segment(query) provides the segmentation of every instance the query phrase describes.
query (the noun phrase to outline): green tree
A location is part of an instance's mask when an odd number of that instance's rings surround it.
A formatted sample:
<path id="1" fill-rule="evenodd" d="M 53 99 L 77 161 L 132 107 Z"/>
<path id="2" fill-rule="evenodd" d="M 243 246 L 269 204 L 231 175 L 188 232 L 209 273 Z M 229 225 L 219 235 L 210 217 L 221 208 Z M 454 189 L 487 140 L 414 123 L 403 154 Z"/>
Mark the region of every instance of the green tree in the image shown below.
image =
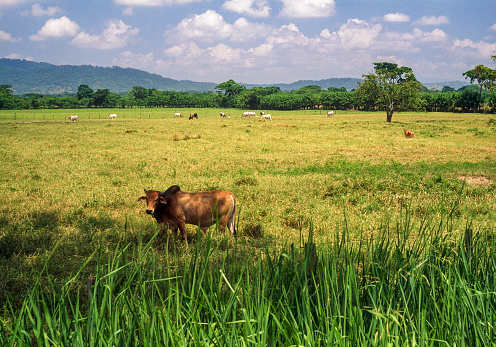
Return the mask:
<path id="1" fill-rule="evenodd" d="M 299 94 L 312 93 L 318 93 L 322 91 L 322 89 L 320 86 L 314 85 L 308 85 L 299 89 L 295 90 L 295 93 Z"/>
<path id="2" fill-rule="evenodd" d="M 109 100 L 108 100 L 110 93 L 109 89 L 98 89 L 93 95 L 93 100 L 94 106 L 101 107 L 108 107 L 109 103 Z"/>
<path id="3" fill-rule="evenodd" d="M 496 77 L 496 70 L 494 70 L 481 64 L 479 64 L 473 69 L 467 71 L 462 74 L 466 79 L 469 78 L 472 84 L 475 80 L 479 87 L 479 105 L 482 104 L 482 89 L 493 90 L 495 85 Z"/>
<path id="4" fill-rule="evenodd" d="M 0 85 L 0 109 L 13 109 L 17 106 L 15 106 L 16 101 L 13 92 L 12 87 L 9 85 Z"/>
<path id="5" fill-rule="evenodd" d="M 78 87 L 78 91 L 76 94 L 78 100 L 86 99 L 90 99 L 93 95 L 93 91 L 94 92 L 88 85 L 81 85 Z"/>
<path id="6" fill-rule="evenodd" d="M 239 84 L 234 81 L 235 80 L 230 79 L 230 80 L 221 83 L 214 88 L 219 91 L 218 92 L 224 95 L 224 97 L 221 102 L 221 106 L 226 107 L 235 107 L 237 100 L 238 95 L 239 95 L 246 90 L 246 87 Z"/>
<path id="7" fill-rule="evenodd" d="M 134 86 L 129 92 L 133 99 L 138 100 L 143 100 L 150 95 L 149 91 L 147 88 L 139 86 Z"/>
<path id="8" fill-rule="evenodd" d="M 387 122 L 391 122 L 394 112 L 406 109 L 419 109 L 422 105 L 422 100 L 419 93 L 422 86 L 416 79 L 410 67 L 399 67 L 394 63 L 384 62 L 374 63 L 375 73 L 363 74 L 364 82 L 360 83 L 356 92 L 358 97 L 366 98 L 372 98 L 377 106 L 386 110 L 387 118 Z"/>

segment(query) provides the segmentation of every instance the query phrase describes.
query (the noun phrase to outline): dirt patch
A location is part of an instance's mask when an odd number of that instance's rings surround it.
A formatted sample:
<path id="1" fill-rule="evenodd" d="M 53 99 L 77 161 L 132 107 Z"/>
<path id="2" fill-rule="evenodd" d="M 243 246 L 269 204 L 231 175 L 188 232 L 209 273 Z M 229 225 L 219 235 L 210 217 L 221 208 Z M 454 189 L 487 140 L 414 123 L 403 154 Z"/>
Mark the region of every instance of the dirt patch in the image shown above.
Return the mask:
<path id="1" fill-rule="evenodd" d="M 466 182 L 468 185 L 476 187 L 482 186 L 483 187 L 487 187 L 494 182 L 489 177 L 483 176 L 459 176 L 458 179 Z"/>

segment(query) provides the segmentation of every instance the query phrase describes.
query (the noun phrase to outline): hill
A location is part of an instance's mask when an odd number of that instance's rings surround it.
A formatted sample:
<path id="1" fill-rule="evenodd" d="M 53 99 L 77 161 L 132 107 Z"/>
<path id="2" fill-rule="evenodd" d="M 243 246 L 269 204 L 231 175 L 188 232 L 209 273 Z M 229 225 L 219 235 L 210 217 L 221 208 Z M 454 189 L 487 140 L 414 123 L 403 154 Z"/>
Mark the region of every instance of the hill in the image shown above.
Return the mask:
<path id="1" fill-rule="evenodd" d="M 53 94 L 76 93 L 79 85 L 85 84 L 94 90 L 103 89 L 109 89 L 112 93 L 125 94 L 135 86 L 140 86 L 150 89 L 192 92 L 201 92 L 214 91 L 217 83 L 209 82 L 198 82 L 187 80 L 176 80 L 133 68 L 109 67 L 102 67 L 87 65 L 53 65 L 53 64 L 3 58 L 0 62 L 0 84 L 11 85 L 16 95 L 31 93 L 43 94 L 48 95 Z M 349 90 L 356 89 L 361 79 L 355 78 L 330 78 L 319 80 L 301 80 L 291 83 L 261 84 L 244 84 L 247 88 L 275 86 L 284 91 L 293 91 L 309 85 L 316 85 L 325 90 L 330 87 L 339 88 L 343 87 Z M 469 84 L 465 82 L 455 81 L 454 82 L 426 83 L 425 86 L 430 89 L 440 89 L 444 86 L 450 86 L 456 89 Z"/>
<path id="2" fill-rule="evenodd" d="M 135 86 L 141 86 L 149 89 L 183 91 L 188 92 L 199 92 L 214 91 L 217 83 L 207 82 L 197 82 L 186 80 L 176 80 L 132 68 L 110 67 L 100 67 L 88 65 L 77 66 L 73 65 L 53 65 L 53 64 L 2 58 L 0 62 L 0 84 L 11 85 L 16 95 L 20 95 L 30 93 L 49 94 L 76 93 L 79 85 L 85 84 L 94 90 L 103 89 L 108 89 L 112 92 L 121 94 L 126 93 Z M 308 85 L 317 85 L 325 89 L 332 87 L 340 88 L 344 87 L 348 90 L 356 88 L 358 79 L 350 78 L 333 78 L 316 81 L 312 80 L 302 80 L 287 84 L 280 83 L 276 84 L 243 84 L 248 88 L 259 86 L 265 87 L 270 86 L 276 86 L 285 91 L 292 91 Z"/>
<path id="3" fill-rule="evenodd" d="M 149 89 L 202 92 L 214 89 L 217 84 L 213 83 L 171 79 L 136 69 L 116 67 L 99 67 L 87 65 L 78 66 L 68 65 L 59 66 L 46 63 L 40 63 L 22 60 L 0 59 L 0 84 L 11 85 L 15 94 L 19 95 L 28 93 L 51 94 L 76 93 L 79 85 L 85 84 L 94 90 L 107 89 L 115 93 L 126 93 L 135 86 L 142 86 Z"/>

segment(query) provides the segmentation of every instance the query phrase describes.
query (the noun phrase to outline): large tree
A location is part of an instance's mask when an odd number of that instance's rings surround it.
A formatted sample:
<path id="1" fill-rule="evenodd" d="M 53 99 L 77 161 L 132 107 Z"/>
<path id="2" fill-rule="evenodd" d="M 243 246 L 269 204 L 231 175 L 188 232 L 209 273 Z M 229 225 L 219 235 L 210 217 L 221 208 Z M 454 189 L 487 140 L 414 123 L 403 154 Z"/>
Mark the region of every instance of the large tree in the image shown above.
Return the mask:
<path id="1" fill-rule="evenodd" d="M 482 89 L 493 90 L 495 85 L 496 77 L 496 70 L 494 70 L 481 64 L 479 64 L 473 69 L 467 71 L 462 74 L 466 79 L 469 78 L 472 84 L 475 80 L 479 87 L 479 107 L 482 102 Z"/>
<path id="2" fill-rule="evenodd" d="M 421 83 L 416 80 L 411 68 L 407 67 L 399 67 L 394 63 L 384 62 L 374 63 L 374 73 L 363 74 L 364 82 L 360 83 L 356 93 L 359 98 L 363 98 L 375 100 L 375 105 L 386 110 L 387 118 L 387 122 L 391 122 L 394 112 L 406 109 L 418 109 L 422 104 L 422 100 L 420 97 Z"/>
<path id="3" fill-rule="evenodd" d="M 237 103 L 237 98 L 240 94 L 246 90 L 246 87 L 237 83 L 232 79 L 221 83 L 214 88 L 220 93 L 224 93 L 223 97 L 221 101 L 221 106 L 226 107 L 235 107 Z"/>

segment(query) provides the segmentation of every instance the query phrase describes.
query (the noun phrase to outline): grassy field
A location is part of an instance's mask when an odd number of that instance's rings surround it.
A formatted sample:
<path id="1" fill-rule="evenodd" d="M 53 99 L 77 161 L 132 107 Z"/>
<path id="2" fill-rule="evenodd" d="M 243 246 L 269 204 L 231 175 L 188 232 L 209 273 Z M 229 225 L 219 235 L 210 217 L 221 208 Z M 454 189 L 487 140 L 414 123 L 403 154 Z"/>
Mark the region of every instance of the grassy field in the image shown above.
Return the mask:
<path id="1" fill-rule="evenodd" d="M 135 304 L 122 302 L 118 292 L 129 298 L 142 297 L 151 291 L 161 299 L 146 303 L 145 311 L 164 307 L 163 318 L 174 317 L 175 334 L 159 341 L 176 341 L 178 345 L 194 342 L 216 345 L 240 340 L 253 345 L 270 341 L 289 341 L 293 344 L 309 345 L 319 336 L 317 344 L 365 341 L 418 341 L 450 340 L 411 329 L 396 320 L 415 321 L 415 313 L 398 310 L 418 293 L 409 293 L 398 306 L 374 308 L 370 300 L 360 306 L 344 288 L 354 288 L 370 299 L 364 290 L 383 277 L 397 285 L 405 272 L 422 266 L 427 254 L 441 254 L 456 267 L 460 267 L 453 257 L 468 228 L 488 243 L 481 250 L 480 267 L 470 264 L 468 272 L 494 271 L 493 237 L 496 226 L 496 119 L 490 114 L 398 113 L 388 125 L 384 113 L 339 112 L 327 119 L 324 111 L 271 112 L 273 121 L 240 118 L 241 110 L 222 110 L 232 118 L 220 118 L 216 109 L 181 110 L 153 109 L 118 110 L 89 110 L 0 111 L 0 269 L 3 279 L 0 284 L 0 305 L 3 309 L 4 341 L 14 345 L 12 322 L 26 321 L 32 330 L 26 333 L 33 340 L 46 341 L 42 331 L 50 328 L 50 322 L 38 326 L 23 315 L 48 300 L 45 315 L 54 307 L 73 307 L 67 314 L 72 325 L 79 315 L 87 318 L 103 310 L 102 306 L 87 307 L 86 278 L 96 274 L 107 305 L 131 305 L 113 317 L 122 321 L 108 322 L 109 328 L 97 332 L 113 335 L 110 326 L 124 324 L 124 311 L 134 312 Z M 238 200 L 238 238 L 210 231 L 204 241 L 196 241 L 196 227 L 188 228 L 189 248 L 160 229 L 137 200 L 144 188 L 164 190 L 175 183 L 188 192 L 221 189 L 233 191 Z M 313 302 L 310 308 L 294 301 L 297 297 L 330 300 L 329 280 L 342 290 L 335 300 L 355 303 L 332 316 L 326 304 Z M 216 306 L 203 300 L 218 296 L 224 314 L 223 319 L 194 316 L 200 312 L 184 295 L 180 303 L 170 299 L 186 292 L 203 297 L 199 305 L 210 313 Z M 294 281 L 294 274 L 306 273 L 313 254 L 303 245 L 315 243 L 319 261 L 319 281 Z M 349 322 L 343 315 L 366 315 L 376 318 L 365 320 L 368 331 L 345 332 Z M 337 330 L 322 331 L 328 325 L 308 326 L 306 315 L 331 315 Z M 276 321 L 280 313 L 268 298 L 285 297 L 293 292 L 284 321 Z M 480 299 L 496 320 L 494 293 Z M 243 321 L 254 331 L 241 336 L 233 326 Z M 172 117 L 177 110 L 183 113 L 198 112 L 199 120 Z M 185 333 L 181 312 L 189 308 L 188 327 L 196 332 Z M 200 321 L 213 324 L 207 332 L 189 323 Z M 264 334 L 249 324 L 267 319 Z M 480 335 L 494 337 L 494 327 L 485 332 L 468 341 L 485 341 Z M 416 131 L 413 140 L 403 137 L 404 127 Z M 304 291 L 315 291 L 316 287 L 329 289 L 322 297 Z M 270 326 L 283 332 L 276 338 L 267 333 Z M 80 122 L 67 122 L 67 115 L 79 114 Z M 454 300 L 465 287 L 450 288 Z M 86 343 L 91 335 L 86 329 L 80 339 Z M 117 120 L 106 120 L 108 113 L 118 113 Z M 386 306 L 391 304 L 391 297 L 380 295 Z M 276 313 L 257 313 L 257 306 Z M 422 275 L 409 274 L 425 284 Z M 138 285 L 151 282 L 154 290 Z M 443 331 L 441 324 L 427 331 Z M 116 345 L 125 340 L 111 340 L 107 343 Z M 274 293 L 275 282 L 283 292 Z M 435 311 L 442 301 L 428 307 Z M 393 327 L 401 329 L 389 338 Z M 457 335 L 464 342 L 463 328 Z M 267 273 L 273 282 L 263 282 Z M 65 345 L 56 335 L 47 335 Z M 291 332 L 294 321 L 299 332 Z M 254 298 L 243 297 L 253 290 Z"/>

